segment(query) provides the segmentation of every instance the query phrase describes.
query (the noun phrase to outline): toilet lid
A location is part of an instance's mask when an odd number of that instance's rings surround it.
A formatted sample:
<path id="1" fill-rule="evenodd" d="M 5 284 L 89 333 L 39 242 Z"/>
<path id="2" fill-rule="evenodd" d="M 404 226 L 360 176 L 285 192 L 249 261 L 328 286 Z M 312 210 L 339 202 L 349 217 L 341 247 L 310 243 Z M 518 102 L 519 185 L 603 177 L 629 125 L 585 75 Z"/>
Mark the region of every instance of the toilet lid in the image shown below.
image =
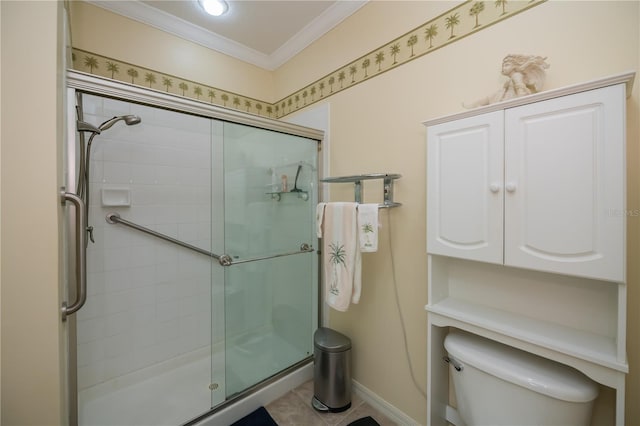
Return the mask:
<path id="1" fill-rule="evenodd" d="M 586 402 L 594 400 L 598 394 L 598 388 L 597 384 L 578 371 L 570 367 L 514 348 L 506 345 L 471 334 L 458 331 L 448 333 L 445 339 L 444 346 L 451 356 L 461 363 L 474 367 L 498 378 L 560 400 L 575 402 Z"/>

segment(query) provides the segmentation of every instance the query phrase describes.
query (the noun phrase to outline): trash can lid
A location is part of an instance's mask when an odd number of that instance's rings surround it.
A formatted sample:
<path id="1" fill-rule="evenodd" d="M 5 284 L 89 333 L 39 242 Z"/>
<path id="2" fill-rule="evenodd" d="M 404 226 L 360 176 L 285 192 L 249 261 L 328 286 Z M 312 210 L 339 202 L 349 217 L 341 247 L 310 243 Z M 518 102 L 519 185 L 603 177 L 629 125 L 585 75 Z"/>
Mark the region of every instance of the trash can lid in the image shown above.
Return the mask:
<path id="1" fill-rule="evenodd" d="M 314 332 L 314 346 L 326 352 L 342 352 L 351 349 L 351 340 L 347 336 L 329 328 L 321 327 Z"/>

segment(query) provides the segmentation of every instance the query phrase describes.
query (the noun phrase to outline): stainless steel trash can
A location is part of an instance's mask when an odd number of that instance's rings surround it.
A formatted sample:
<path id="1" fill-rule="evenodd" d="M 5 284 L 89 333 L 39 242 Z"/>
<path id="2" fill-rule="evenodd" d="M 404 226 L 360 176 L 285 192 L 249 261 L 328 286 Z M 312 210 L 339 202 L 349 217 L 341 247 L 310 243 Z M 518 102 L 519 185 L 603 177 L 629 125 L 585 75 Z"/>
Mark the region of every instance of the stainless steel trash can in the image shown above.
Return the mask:
<path id="1" fill-rule="evenodd" d="M 346 336 L 330 328 L 319 327 L 314 334 L 314 396 L 312 400 L 312 406 L 319 411 L 340 412 L 351 408 L 351 340 Z"/>

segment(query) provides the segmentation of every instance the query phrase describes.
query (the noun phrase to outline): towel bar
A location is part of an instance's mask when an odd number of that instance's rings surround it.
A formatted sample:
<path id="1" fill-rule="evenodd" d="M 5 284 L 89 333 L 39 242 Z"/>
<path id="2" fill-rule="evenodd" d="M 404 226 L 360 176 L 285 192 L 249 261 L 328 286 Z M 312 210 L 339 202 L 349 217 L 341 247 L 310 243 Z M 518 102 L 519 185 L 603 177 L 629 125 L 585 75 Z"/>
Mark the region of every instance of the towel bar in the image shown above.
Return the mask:
<path id="1" fill-rule="evenodd" d="M 383 203 L 379 204 L 378 208 L 389 208 L 401 206 L 403 204 L 393 201 L 393 181 L 401 177 L 401 174 L 372 173 L 373 174 L 367 174 L 347 176 L 337 177 L 331 177 L 320 179 L 320 182 L 327 183 L 354 183 L 355 198 L 355 202 L 362 203 L 362 181 L 364 180 L 383 179 L 384 183 L 383 190 Z"/>

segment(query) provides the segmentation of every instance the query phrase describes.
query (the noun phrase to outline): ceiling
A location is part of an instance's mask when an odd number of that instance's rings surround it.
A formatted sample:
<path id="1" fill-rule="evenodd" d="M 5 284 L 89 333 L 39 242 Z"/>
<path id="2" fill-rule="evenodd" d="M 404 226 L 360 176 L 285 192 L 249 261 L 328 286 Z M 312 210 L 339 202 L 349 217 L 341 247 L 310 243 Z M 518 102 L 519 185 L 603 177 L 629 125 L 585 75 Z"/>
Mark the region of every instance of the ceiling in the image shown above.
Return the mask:
<path id="1" fill-rule="evenodd" d="M 162 30 L 220 52 L 269 70 L 276 69 L 364 5 L 369 0 L 227 0 L 229 4 L 229 12 L 222 17 L 213 17 L 205 14 L 196 0 L 128 0 L 120 1 L 98 0 L 86 0 L 87 2 Z"/>

